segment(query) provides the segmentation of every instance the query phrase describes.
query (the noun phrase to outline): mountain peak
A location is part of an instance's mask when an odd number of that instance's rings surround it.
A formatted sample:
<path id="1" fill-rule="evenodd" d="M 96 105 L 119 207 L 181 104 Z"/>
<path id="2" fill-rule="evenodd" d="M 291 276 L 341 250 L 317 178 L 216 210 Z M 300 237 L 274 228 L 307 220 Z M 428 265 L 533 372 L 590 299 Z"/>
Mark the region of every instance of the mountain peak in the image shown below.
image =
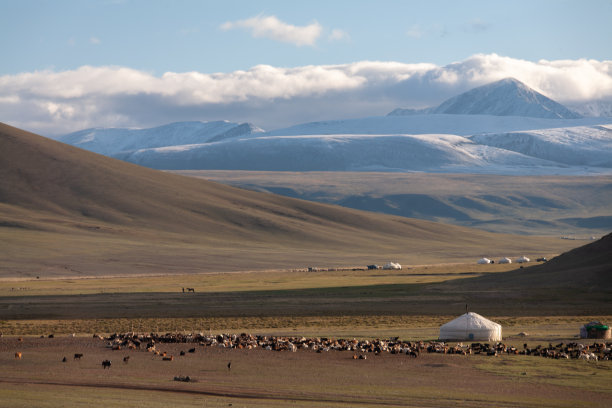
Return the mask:
<path id="1" fill-rule="evenodd" d="M 421 110 L 420 113 L 454 114 L 479 114 L 499 116 L 513 116 L 568 119 L 574 119 L 582 117 L 562 105 L 536 91 L 514 78 L 505 78 L 495 82 L 475 88 L 447 100 L 437 107 Z M 396 109 L 392 115 L 414 114 L 409 109 L 405 112 Z"/>

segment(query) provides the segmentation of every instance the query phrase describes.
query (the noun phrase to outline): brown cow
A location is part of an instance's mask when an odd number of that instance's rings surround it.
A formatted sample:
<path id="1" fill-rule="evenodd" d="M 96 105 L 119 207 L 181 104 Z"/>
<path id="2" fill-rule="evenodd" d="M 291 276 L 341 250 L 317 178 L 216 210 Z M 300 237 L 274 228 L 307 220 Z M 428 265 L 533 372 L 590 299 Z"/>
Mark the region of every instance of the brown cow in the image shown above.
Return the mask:
<path id="1" fill-rule="evenodd" d="M 22 353 L 20 352 L 16 352 L 15 355 L 15 359 L 21 359 L 22 357 Z"/>

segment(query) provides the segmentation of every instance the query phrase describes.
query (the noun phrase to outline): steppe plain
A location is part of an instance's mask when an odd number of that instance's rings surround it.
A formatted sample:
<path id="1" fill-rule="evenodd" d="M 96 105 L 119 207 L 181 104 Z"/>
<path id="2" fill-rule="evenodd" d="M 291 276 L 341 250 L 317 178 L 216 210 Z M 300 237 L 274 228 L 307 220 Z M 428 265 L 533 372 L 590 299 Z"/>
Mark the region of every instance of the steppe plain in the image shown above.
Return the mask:
<path id="1" fill-rule="evenodd" d="M 75 149 L 4 125 L 0 126 L 0 240 L 2 244 L 0 278 L 0 398 L 3 406 L 149 406 L 607 406 L 610 402 L 612 373 L 609 361 L 553 360 L 528 356 L 466 356 L 425 354 L 414 360 L 405 355 L 382 354 L 355 361 L 349 352 L 239 350 L 196 346 L 197 352 L 177 357 L 188 345 L 166 344 L 163 350 L 175 356 L 172 362 L 139 350 L 114 351 L 92 335 L 118 332 L 176 332 L 239 333 L 346 338 L 401 338 L 407 340 L 435 340 L 440 325 L 469 309 L 504 324 L 504 342 L 518 346 L 576 341 L 579 326 L 591 320 L 611 321 L 611 237 L 571 251 L 587 242 L 550 237 L 497 234 L 461 227 L 364 212 L 237 189 L 209 182 L 145 169 Z M 480 256 L 552 256 L 566 254 L 542 265 L 474 265 Z M 405 268 L 396 271 L 362 270 L 367 263 L 401 262 Z M 172 381 L 178 375 L 188 375 L 197 381 L 188 383 Z M 105 371 L 100 362 L 112 359 L 113 366 Z M 71 358 L 76 352 L 85 354 L 81 360 Z M 308 272 L 308 266 L 325 270 Z"/>

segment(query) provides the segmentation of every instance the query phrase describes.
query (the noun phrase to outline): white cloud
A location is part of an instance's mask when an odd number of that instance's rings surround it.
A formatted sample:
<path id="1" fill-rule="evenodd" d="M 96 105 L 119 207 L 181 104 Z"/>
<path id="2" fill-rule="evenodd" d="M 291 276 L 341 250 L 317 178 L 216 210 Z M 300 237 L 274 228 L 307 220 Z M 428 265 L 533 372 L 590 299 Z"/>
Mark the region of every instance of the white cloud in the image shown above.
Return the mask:
<path id="1" fill-rule="evenodd" d="M 333 29 L 330 34 L 329 36 L 329 40 L 332 41 L 346 41 L 350 40 L 350 36 L 349 35 L 346 31 L 339 29 Z"/>
<path id="2" fill-rule="evenodd" d="M 316 65 L 288 68 L 259 65 L 246 70 L 213 74 L 194 72 L 168 72 L 160 76 L 129 68 L 108 66 L 98 67 L 84 66 L 74 70 L 57 72 L 50 70 L 0 76 L 0 110 L 3 114 L 2 120 L 15 126 L 45 134 L 59 134 L 94 126 L 149 126 L 181 120 L 219 120 L 250 121 L 264 128 L 271 129 L 307 121 L 378 115 L 383 115 L 395 108 L 433 106 L 452 96 L 477 86 L 507 77 L 513 77 L 561 103 L 571 103 L 593 100 L 612 100 L 612 62 L 581 59 L 533 62 L 490 54 L 479 54 L 443 67 L 432 64 L 408 64 L 397 62 L 364 61 L 337 65 Z"/>
<path id="3" fill-rule="evenodd" d="M 221 29 L 226 30 L 241 28 L 250 30 L 252 36 L 256 38 L 266 38 L 274 40 L 293 44 L 297 46 L 314 45 L 320 36 L 322 31 L 322 27 L 317 21 L 305 26 L 297 26 L 285 23 L 274 16 L 266 16 L 260 15 L 248 19 L 231 22 L 227 22 L 221 25 Z"/>
<path id="4" fill-rule="evenodd" d="M 423 36 L 423 32 L 419 25 L 415 24 L 408 29 L 406 33 L 407 36 L 412 38 L 417 39 L 421 38 Z"/>
<path id="5" fill-rule="evenodd" d="M 101 44 L 101 40 L 99 38 L 95 37 L 90 37 L 89 42 L 90 40 L 90 43 L 94 45 L 98 45 Z"/>

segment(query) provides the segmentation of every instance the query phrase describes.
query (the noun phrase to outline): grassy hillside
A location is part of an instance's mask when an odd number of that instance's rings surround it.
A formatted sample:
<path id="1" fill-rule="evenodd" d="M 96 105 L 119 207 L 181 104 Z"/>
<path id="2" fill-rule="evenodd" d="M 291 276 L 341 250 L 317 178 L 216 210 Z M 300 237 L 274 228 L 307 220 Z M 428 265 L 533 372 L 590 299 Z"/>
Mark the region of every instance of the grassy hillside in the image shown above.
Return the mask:
<path id="1" fill-rule="evenodd" d="M 291 197 L 341 205 L 345 207 L 474 227 L 490 231 L 522 234 L 598 236 L 612 230 L 612 209 L 608 203 L 612 202 L 612 176 L 510 176 L 466 174 L 313 172 L 302 173 L 288 172 L 220 171 L 178 171 L 174 173 L 198 177 L 260 191 L 266 191 Z"/>
<path id="2" fill-rule="evenodd" d="M 328 266 L 355 265 L 392 260 L 404 263 L 450 262 L 471 259 L 484 255 L 496 256 L 526 253 L 552 254 L 574 247 L 576 243 L 558 239 L 504 235 L 406 218 L 371 213 L 239 189 L 212 182 L 155 171 L 91 153 L 2 124 L 0 133 L 0 276 L 40 276 L 150 274 L 289 268 L 312 265 Z"/>

